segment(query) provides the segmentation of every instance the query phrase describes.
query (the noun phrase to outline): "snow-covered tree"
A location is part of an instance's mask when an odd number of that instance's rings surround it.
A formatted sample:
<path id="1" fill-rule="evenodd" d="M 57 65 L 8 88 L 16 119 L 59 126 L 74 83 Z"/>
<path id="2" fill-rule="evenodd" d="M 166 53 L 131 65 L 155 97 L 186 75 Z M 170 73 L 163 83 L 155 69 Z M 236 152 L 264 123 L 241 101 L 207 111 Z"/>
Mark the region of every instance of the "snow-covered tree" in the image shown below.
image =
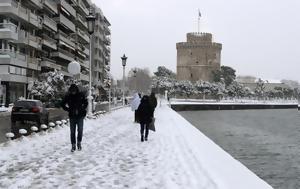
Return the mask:
<path id="1" fill-rule="evenodd" d="M 163 66 L 159 66 L 157 69 L 157 72 L 154 72 L 154 75 L 158 77 L 162 77 L 175 78 L 176 76 L 176 74 L 172 71 Z"/>
<path id="2" fill-rule="evenodd" d="M 265 93 L 265 81 L 263 81 L 263 80 L 259 78 L 259 79 L 256 83 L 255 93 L 257 97 L 262 98 L 264 97 Z"/>
<path id="3" fill-rule="evenodd" d="M 55 70 L 55 71 L 40 74 L 38 80 L 34 81 L 33 85 L 30 91 L 29 92 L 29 97 L 36 98 L 37 98 L 44 102 L 50 102 L 55 103 L 56 101 L 61 99 L 64 95 L 65 94 L 67 85 L 64 79 L 64 75 Z"/>

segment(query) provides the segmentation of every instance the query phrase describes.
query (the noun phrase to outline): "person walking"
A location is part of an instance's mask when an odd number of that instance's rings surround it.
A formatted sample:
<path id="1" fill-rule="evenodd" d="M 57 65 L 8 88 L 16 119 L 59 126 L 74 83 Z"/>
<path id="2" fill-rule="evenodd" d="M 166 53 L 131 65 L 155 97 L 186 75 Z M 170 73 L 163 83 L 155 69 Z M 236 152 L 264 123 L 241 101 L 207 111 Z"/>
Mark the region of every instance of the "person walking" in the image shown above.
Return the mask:
<path id="1" fill-rule="evenodd" d="M 138 122 L 137 110 L 140 104 L 141 99 L 140 98 L 139 94 L 137 93 L 135 93 L 133 97 L 133 100 L 131 102 L 131 107 L 132 111 L 133 111 L 135 112 L 134 117 L 134 122 L 138 123 L 139 121 Z"/>
<path id="2" fill-rule="evenodd" d="M 139 120 L 141 128 L 140 130 L 141 138 L 141 142 L 147 141 L 148 139 L 149 129 L 149 125 L 151 122 L 151 118 L 152 112 L 151 107 L 149 101 L 149 96 L 146 96 L 146 95 L 142 97 L 141 102 L 137 110 L 137 113 Z M 145 139 L 144 136 L 144 131 L 145 133 Z"/>
<path id="3" fill-rule="evenodd" d="M 154 113 L 155 109 L 157 106 L 157 98 L 155 97 L 155 93 L 153 92 L 152 91 L 149 98 L 149 102 L 151 107 L 151 117 L 154 118 Z"/>
<path id="4" fill-rule="evenodd" d="M 78 87 L 76 84 L 72 84 L 69 89 L 68 92 L 65 96 L 61 103 L 61 107 L 66 111 L 67 111 L 69 116 L 70 122 L 70 133 L 71 143 L 72 145 L 71 152 L 74 152 L 76 149 L 76 125 L 77 127 L 77 132 L 78 130 L 77 139 L 77 147 L 79 151 L 82 149 L 81 143 L 82 139 L 83 131 L 83 122 L 87 112 L 86 109 L 88 105 L 88 102 L 86 96 L 81 92 L 80 92 Z"/>

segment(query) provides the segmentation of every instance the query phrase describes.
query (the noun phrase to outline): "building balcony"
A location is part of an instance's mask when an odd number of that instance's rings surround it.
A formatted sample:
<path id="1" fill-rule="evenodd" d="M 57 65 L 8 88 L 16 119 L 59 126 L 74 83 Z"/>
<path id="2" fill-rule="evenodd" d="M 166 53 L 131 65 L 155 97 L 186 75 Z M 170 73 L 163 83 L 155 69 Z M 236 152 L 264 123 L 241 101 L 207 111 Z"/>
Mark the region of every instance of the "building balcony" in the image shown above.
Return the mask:
<path id="1" fill-rule="evenodd" d="M 45 34 L 43 35 L 42 44 L 54 50 L 57 50 L 57 41 L 51 38 Z"/>
<path id="2" fill-rule="evenodd" d="M 75 51 L 75 46 L 76 48 L 75 42 L 72 40 L 75 40 L 63 32 L 61 31 L 60 31 L 55 35 L 55 39 L 58 39 L 59 40 L 59 44 L 63 45 Z"/>
<path id="3" fill-rule="evenodd" d="M 76 28 L 76 33 L 80 38 L 79 39 L 84 43 L 89 43 L 90 41 L 89 36 L 84 32 L 78 28 Z"/>
<path id="4" fill-rule="evenodd" d="M 111 31 L 110 28 L 109 28 L 106 26 L 104 27 L 105 35 L 111 35 Z"/>
<path id="5" fill-rule="evenodd" d="M 18 40 L 18 35 L 17 26 L 11 23 L 0 23 L 0 39 L 14 40 Z"/>
<path id="6" fill-rule="evenodd" d="M 55 1 L 51 0 L 43 0 L 44 6 L 44 8 L 48 10 L 53 14 L 58 14 L 57 3 Z"/>
<path id="7" fill-rule="evenodd" d="M 79 26 L 81 26 L 81 28 L 87 29 L 88 28 L 86 19 L 82 17 L 78 12 L 76 15 L 76 19 L 78 23 Z"/>
<path id="8" fill-rule="evenodd" d="M 43 8 L 43 4 L 42 0 L 29 0 L 29 3 L 33 6 L 38 9 L 42 9 Z"/>
<path id="9" fill-rule="evenodd" d="M 79 64 L 83 67 L 88 69 L 89 67 L 89 61 L 84 61 L 78 60 Z"/>
<path id="10" fill-rule="evenodd" d="M 80 80 L 87 81 L 89 81 L 89 75 L 87 75 L 80 73 Z"/>
<path id="11" fill-rule="evenodd" d="M 41 49 L 42 47 L 42 39 L 40 37 L 34 36 L 30 34 L 29 33 L 28 38 L 29 40 L 28 45 L 32 47 L 37 49 Z"/>
<path id="12" fill-rule="evenodd" d="M 105 37 L 104 42 L 105 45 L 110 45 L 111 43 L 111 41 L 109 37 Z"/>
<path id="13" fill-rule="evenodd" d="M 27 66 L 29 69 L 36 70 L 40 71 L 41 69 L 41 59 L 37 58 L 28 57 L 30 58 L 28 58 L 28 62 Z"/>
<path id="14" fill-rule="evenodd" d="M 29 12 L 29 23 L 35 26 L 36 27 L 41 29 L 42 27 L 43 20 L 42 17 L 38 16 L 35 14 L 31 12 Z"/>
<path id="15" fill-rule="evenodd" d="M 61 66 L 55 63 L 57 62 L 55 61 L 54 60 L 43 57 L 41 63 L 41 67 L 44 67 L 52 69 L 61 70 L 61 67 L 63 66 Z"/>
<path id="16" fill-rule="evenodd" d="M 83 15 L 86 16 L 89 14 L 89 11 L 85 4 L 84 4 L 82 0 L 77 0 L 77 4 L 81 12 L 85 14 Z"/>
<path id="17" fill-rule="evenodd" d="M 42 26 L 42 18 L 33 13 L 28 9 L 22 6 L 17 1 L 13 0 L 1 0 L 0 7 L 0 15 L 8 16 L 8 15 L 17 20 L 19 20 L 25 23 L 26 24 L 31 24 L 36 27 L 39 28 L 43 27 Z"/>
<path id="18" fill-rule="evenodd" d="M 59 16 L 54 18 L 55 21 L 63 26 L 68 29 L 75 33 L 76 31 L 75 24 L 72 22 L 67 18 L 61 14 Z"/>
<path id="19" fill-rule="evenodd" d="M 69 14 L 75 18 L 76 18 L 76 11 L 69 3 L 64 0 L 58 0 L 58 2 L 60 5 L 62 10 L 68 14 Z"/>
<path id="20" fill-rule="evenodd" d="M 4 49 L 0 50 L 0 64 L 11 65 L 13 65 L 26 68 L 27 66 L 27 56 L 23 54 L 15 52 L 13 52 L 9 49 Z"/>
<path id="21" fill-rule="evenodd" d="M 1 0 L 0 7 L 0 15 L 8 16 L 6 15 L 8 15 L 12 17 L 17 20 L 20 20 L 24 22 L 28 22 L 29 20 L 29 11 L 25 8 L 23 7 L 14 0 Z"/>
<path id="22" fill-rule="evenodd" d="M 68 51 L 64 50 L 60 48 L 58 48 L 58 51 L 54 52 L 53 52 L 49 55 L 52 57 L 56 57 L 69 61 L 73 61 L 74 59 L 74 54 Z"/>
<path id="23" fill-rule="evenodd" d="M 89 48 L 85 48 L 83 52 L 88 56 L 90 55 L 90 51 Z"/>
<path id="24" fill-rule="evenodd" d="M 16 43 L 26 45 L 28 45 L 28 33 L 24 30 L 19 30 L 18 35 L 18 41 L 17 39 Z"/>
<path id="25" fill-rule="evenodd" d="M 45 26 L 54 31 L 57 32 L 58 28 L 57 27 L 57 23 L 55 21 L 44 14 L 43 17 L 43 22 L 44 26 Z"/>

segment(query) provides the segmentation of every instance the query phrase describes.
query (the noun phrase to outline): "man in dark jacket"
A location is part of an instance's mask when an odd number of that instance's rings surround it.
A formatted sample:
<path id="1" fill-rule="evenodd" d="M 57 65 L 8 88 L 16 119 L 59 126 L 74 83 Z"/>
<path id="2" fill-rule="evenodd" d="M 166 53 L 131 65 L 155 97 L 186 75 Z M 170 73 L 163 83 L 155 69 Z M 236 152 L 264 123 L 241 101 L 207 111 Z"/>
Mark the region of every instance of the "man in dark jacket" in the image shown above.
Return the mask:
<path id="1" fill-rule="evenodd" d="M 78 128 L 77 143 L 77 147 L 80 152 L 81 148 L 81 145 L 83 129 L 83 122 L 84 118 L 86 115 L 86 109 L 88 105 L 88 102 L 84 94 L 80 92 L 78 86 L 74 84 L 73 83 L 70 87 L 68 92 L 65 96 L 61 104 L 62 108 L 69 113 L 70 125 L 70 135 L 72 147 L 71 152 L 74 152 L 76 149 L 76 133 L 75 135 L 76 129 L 76 124 Z"/>
<path id="2" fill-rule="evenodd" d="M 141 129 L 140 131 L 141 135 L 141 141 L 143 142 L 144 140 L 144 138 L 146 142 L 148 140 L 149 128 L 149 124 L 151 123 L 152 119 L 151 114 L 152 116 L 152 110 L 149 101 L 149 97 L 145 95 L 141 100 L 141 102 L 137 110 L 137 114 L 139 118 Z M 145 134 L 145 138 L 144 137 L 144 130 L 146 130 Z"/>
<path id="3" fill-rule="evenodd" d="M 157 106 L 157 100 L 155 96 L 155 93 L 153 92 L 151 92 L 149 99 L 150 107 L 151 105 L 151 109 L 152 113 L 151 111 L 152 119 L 154 117 L 154 113 L 155 109 Z"/>

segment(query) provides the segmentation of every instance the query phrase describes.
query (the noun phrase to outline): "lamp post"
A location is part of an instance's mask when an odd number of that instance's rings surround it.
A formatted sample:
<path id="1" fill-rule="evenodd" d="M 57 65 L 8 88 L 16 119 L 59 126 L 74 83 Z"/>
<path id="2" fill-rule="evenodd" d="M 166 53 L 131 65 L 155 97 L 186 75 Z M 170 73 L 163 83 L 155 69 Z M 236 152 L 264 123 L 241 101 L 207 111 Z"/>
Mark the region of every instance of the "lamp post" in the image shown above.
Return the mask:
<path id="1" fill-rule="evenodd" d="M 136 78 L 137 74 L 136 76 L 137 70 L 138 69 L 134 69 L 133 71 L 134 75 L 134 78 L 135 82 L 134 80 L 135 84 L 135 88 L 134 88 L 136 91 L 137 93 L 137 80 Z"/>
<path id="2" fill-rule="evenodd" d="M 92 84 L 92 55 L 92 34 L 94 33 L 95 23 L 96 18 L 93 12 L 92 8 L 90 8 L 89 15 L 87 16 L 86 17 L 88 28 L 88 32 L 90 36 L 90 45 L 89 62 L 89 86 L 88 103 L 88 115 L 91 116 L 92 114 L 92 100 L 93 100 L 91 88 Z"/>
<path id="3" fill-rule="evenodd" d="M 123 85 L 122 89 L 123 87 L 123 92 L 122 97 L 123 107 L 125 104 L 125 70 L 126 62 L 128 57 L 125 56 L 125 53 L 122 58 L 121 56 L 122 61 L 123 71 Z"/>

